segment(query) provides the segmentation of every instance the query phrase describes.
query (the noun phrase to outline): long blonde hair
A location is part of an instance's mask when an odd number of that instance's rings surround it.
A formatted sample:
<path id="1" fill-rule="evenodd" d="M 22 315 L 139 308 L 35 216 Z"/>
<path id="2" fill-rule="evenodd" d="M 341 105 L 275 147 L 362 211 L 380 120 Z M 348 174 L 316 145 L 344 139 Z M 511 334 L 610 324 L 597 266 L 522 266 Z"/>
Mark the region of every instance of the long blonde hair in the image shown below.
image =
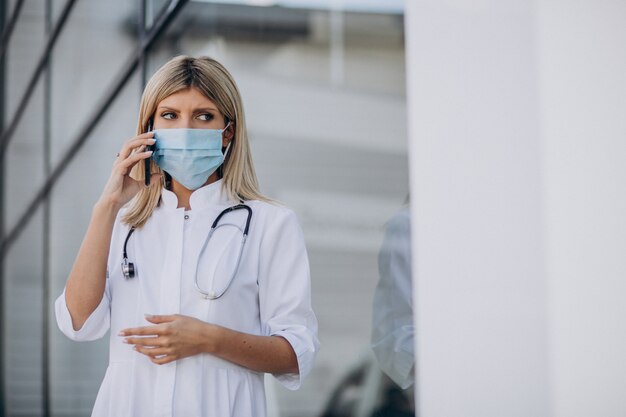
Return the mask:
<path id="1" fill-rule="evenodd" d="M 141 100 L 136 135 L 147 131 L 150 121 L 154 119 L 158 104 L 164 99 L 174 93 L 192 87 L 196 88 L 215 104 L 221 113 L 228 118 L 235 127 L 235 133 L 221 171 L 223 180 L 222 187 L 230 199 L 256 200 L 271 201 L 260 193 L 249 146 L 242 100 L 236 84 L 230 73 L 217 60 L 204 56 L 196 58 L 182 55 L 173 58 L 162 66 L 149 80 L 143 92 Z M 128 204 L 128 209 L 121 221 L 138 228 L 144 225 L 160 202 L 161 191 L 165 184 L 165 174 L 152 159 L 151 164 L 151 173 L 161 173 L 161 182 L 141 190 Z M 144 165 L 141 161 L 131 169 L 130 176 L 137 180 L 145 180 Z"/>

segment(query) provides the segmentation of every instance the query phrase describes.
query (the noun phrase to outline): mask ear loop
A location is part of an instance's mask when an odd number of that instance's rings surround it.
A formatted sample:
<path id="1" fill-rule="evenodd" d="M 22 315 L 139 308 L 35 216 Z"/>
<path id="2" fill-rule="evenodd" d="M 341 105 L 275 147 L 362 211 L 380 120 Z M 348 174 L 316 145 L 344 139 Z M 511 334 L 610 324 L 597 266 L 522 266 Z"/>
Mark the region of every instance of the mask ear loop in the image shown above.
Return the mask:
<path id="1" fill-rule="evenodd" d="M 229 152 L 234 140 L 234 136 L 229 142 L 226 148 L 223 152 L 224 157 L 224 161 L 220 166 L 218 169 L 218 176 L 221 180 L 222 179 L 224 174 L 223 173 L 224 165 L 226 162 L 227 157 L 229 154 Z M 222 133 L 231 125 L 231 121 L 229 120 L 226 126 L 222 129 Z"/>

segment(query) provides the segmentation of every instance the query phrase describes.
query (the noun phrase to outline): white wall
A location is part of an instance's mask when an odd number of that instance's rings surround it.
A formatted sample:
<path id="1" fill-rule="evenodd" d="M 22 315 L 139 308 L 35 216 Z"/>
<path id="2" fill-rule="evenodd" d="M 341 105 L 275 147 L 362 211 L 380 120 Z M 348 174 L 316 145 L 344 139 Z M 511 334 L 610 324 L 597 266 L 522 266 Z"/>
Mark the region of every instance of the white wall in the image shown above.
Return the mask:
<path id="1" fill-rule="evenodd" d="M 550 303 L 549 332 L 552 343 L 550 366 L 554 375 L 553 404 L 555 416 L 571 417 L 586 416 L 626 416 L 626 301 L 626 51 L 626 4 L 623 0 L 579 1 L 552 0 L 539 2 L 536 14 L 537 29 L 542 119 L 542 157 L 544 161 L 545 217 Z"/>
<path id="2" fill-rule="evenodd" d="M 626 396 L 620 394 L 626 382 L 626 334 L 623 327 L 626 261 L 625 179 L 626 131 L 626 4 L 622 1 L 591 1 L 445 0 L 423 0 L 406 2 L 408 111 L 413 208 L 414 269 L 420 416 L 623 416 L 626 411 Z"/>

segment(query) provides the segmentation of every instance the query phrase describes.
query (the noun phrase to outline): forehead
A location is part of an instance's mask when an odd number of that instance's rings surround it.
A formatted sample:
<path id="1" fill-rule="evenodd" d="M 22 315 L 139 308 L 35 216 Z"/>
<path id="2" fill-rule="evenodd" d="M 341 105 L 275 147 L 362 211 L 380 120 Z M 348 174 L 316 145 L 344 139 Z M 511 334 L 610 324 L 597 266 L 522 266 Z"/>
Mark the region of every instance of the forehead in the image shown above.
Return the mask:
<path id="1" fill-rule="evenodd" d="M 205 108 L 209 107 L 217 109 L 216 104 L 204 95 L 204 94 L 194 87 L 191 87 L 172 94 L 162 100 L 158 103 L 158 107 L 164 106 L 165 107 L 170 107 L 180 109 L 204 107 Z"/>

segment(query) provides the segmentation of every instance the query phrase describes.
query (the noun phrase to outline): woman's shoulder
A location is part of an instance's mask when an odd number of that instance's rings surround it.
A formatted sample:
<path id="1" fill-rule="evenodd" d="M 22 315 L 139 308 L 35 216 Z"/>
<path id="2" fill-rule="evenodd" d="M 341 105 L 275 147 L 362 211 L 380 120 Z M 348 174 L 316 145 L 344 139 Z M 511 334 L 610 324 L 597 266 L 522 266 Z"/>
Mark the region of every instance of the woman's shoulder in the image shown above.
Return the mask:
<path id="1" fill-rule="evenodd" d="M 114 234 L 129 230 L 131 226 L 125 221 L 125 217 L 128 211 L 129 207 L 124 205 L 118 212 L 114 223 L 113 232 Z"/>
<path id="2" fill-rule="evenodd" d="M 116 223 L 122 224 L 122 225 L 127 223 L 124 222 L 124 218 L 130 208 L 128 204 L 123 206 L 118 210 L 116 217 Z"/>
<path id="3" fill-rule="evenodd" d="M 278 227 L 288 224 L 296 224 L 299 226 L 299 221 L 298 216 L 294 210 L 280 201 L 267 199 L 269 200 L 248 200 L 244 202 L 251 207 L 253 212 L 253 218 L 255 214 L 264 219 L 263 223 L 270 225 L 275 225 Z"/>
<path id="4" fill-rule="evenodd" d="M 257 199 L 253 200 L 246 200 L 244 203 L 250 206 L 253 210 L 257 210 L 272 216 L 288 216 L 295 215 L 295 211 L 283 203 L 279 201 L 275 200 L 260 200 Z"/>

